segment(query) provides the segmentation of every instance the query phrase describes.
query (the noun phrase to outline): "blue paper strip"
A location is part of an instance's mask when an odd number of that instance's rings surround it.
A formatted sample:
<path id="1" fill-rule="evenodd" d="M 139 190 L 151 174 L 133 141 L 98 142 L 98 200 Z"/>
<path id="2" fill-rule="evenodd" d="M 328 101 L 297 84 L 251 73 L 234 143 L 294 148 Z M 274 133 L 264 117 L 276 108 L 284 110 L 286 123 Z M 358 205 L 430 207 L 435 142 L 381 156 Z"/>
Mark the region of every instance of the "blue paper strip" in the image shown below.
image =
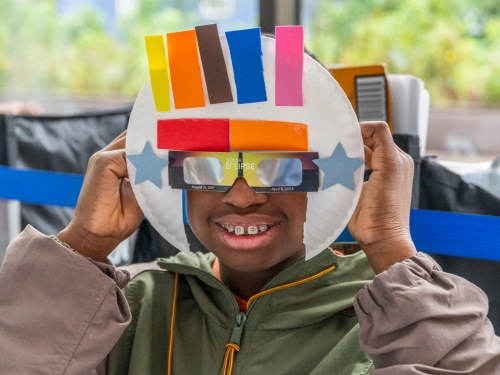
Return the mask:
<path id="1" fill-rule="evenodd" d="M 63 206 L 75 208 L 83 182 L 83 175 L 32 170 L 20 170 L 4 166 L 0 166 L 0 198 L 7 199 L 15 199 L 27 203 L 49 205 Z"/>
<path id="2" fill-rule="evenodd" d="M 454 256 L 489 260 L 500 261 L 500 222 L 500 217 L 425 210 L 412 210 L 410 218 L 410 229 L 413 240 L 418 251 L 429 253 Z M 355 242 L 347 229 L 338 237 L 337 242 Z"/>
<path id="3" fill-rule="evenodd" d="M 182 205 L 183 221 L 184 225 L 189 225 L 187 213 L 187 203 L 186 190 L 182 190 Z"/>
<path id="4" fill-rule="evenodd" d="M 260 28 L 253 28 L 249 29 L 226 32 L 226 36 L 229 47 L 234 75 L 237 92 L 237 100 L 238 104 L 250 103 L 267 101 L 266 91 L 263 71 L 261 33 Z"/>

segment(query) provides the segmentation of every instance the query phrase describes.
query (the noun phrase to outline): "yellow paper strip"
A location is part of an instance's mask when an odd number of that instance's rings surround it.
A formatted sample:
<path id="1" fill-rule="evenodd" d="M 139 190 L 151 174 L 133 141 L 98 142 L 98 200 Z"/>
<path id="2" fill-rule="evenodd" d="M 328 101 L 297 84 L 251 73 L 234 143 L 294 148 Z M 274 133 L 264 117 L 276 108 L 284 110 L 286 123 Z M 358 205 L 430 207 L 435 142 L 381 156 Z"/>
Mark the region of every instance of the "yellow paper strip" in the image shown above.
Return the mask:
<path id="1" fill-rule="evenodd" d="M 145 37 L 146 48 L 148 57 L 151 86 L 156 107 L 157 112 L 165 112 L 170 110 L 170 83 L 168 67 L 165 49 L 164 40 L 162 35 L 154 35 Z"/>

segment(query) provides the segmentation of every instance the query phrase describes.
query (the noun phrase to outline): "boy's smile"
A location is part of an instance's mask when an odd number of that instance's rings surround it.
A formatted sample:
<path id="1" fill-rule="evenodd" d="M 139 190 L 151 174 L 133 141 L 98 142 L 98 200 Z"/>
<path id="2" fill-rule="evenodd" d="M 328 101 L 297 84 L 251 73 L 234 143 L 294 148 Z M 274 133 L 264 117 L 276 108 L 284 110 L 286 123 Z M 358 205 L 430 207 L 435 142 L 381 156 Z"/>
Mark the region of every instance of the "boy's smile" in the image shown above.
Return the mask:
<path id="1" fill-rule="evenodd" d="M 218 257 L 221 264 L 221 273 L 226 266 L 236 272 L 256 272 L 267 271 L 280 265 L 285 266 L 306 253 L 303 241 L 303 228 L 307 205 L 307 193 L 257 193 L 251 189 L 243 178 L 238 178 L 230 189 L 225 193 L 197 191 L 187 191 L 187 203 L 189 223 L 194 233 L 203 244 Z"/>
<path id="2" fill-rule="evenodd" d="M 265 246 L 272 240 L 277 228 L 276 227 L 280 224 L 279 219 L 274 219 L 264 215 L 249 214 L 247 215 L 240 215 L 230 214 L 214 220 L 218 227 L 221 240 L 228 246 L 235 249 L 244 250 L 251 250 Z"/>

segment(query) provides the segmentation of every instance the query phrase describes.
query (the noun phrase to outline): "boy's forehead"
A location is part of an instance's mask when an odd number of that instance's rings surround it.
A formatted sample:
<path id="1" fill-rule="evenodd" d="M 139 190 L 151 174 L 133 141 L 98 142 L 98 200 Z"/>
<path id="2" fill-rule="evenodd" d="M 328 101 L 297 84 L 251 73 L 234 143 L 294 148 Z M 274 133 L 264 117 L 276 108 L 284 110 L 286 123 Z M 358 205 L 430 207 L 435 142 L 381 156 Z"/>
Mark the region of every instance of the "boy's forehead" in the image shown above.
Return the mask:
<path id="1" fill-rule="evenodd" d="M 231 149 L 231 140 L 241 143 L 236 149 L 269 150 L 272 144 L 278 144 L 282 151 L 317 151 L 321 160 L 333 157 L 337 145 L 341 145 L 347 160 L 356 158 L 363 159 L 363 146 L 356 117 L 345 95 L 329 73 L 313 59 L 302 53 L 301 95 L 302 105 L 276 105 L 277 97 L 282 95 L 276 87 L 280 84 L 276 77 L 280 75 L 277 53 L 278 40 L 259 36 L 259 58 L 262 63 L 252 62 L 260 71 L 264 85 L 265 101 L 249 101 L 252 93 L 241 91 L 242 80 L 248 84 L 248 80 L 235 65 L 242 63 L 234 52 L 248 45 L 233 35 L 218 37 L 228 83 L 233 101 L 211 104 L 210 81 L 204 68 L 202 46 L 197 57 L 202 84 L 204 106 L 179 108 L 175 100 L 175 68 L 169 67 L 171 83 L 168 92 L 170 99 L 170 111 L 157 111 L 157 106 L 153 78 L 145 84 L 136 100 L 130 119 L 127 140 L 127 155 L 134 156 L 142 153 L 145 145 L 149 143 L 153 157 L 168 160 L 168 150 L 200 145 L 206 151 L 206 144 L 219 146 L 218 151 Z M 308 193 L 308 204 L 304 235 L 304 239 L 309 258 L 313 256 L 331 243 L 342 231 L 351 215 L 360 192 L 363 170 L 352 170 L 353 190 L 339 183 L 332 187 L 316 193 Z M 137 199 L 146 216 L 163 237 L 181 250 L 188 250 L 182 219 L 182 209 L 183 193 L 168 186 L 168 167 L 158 173 L 159 185 L 147 182 L 132 185 Z M 135 181 L 138 170 L 129 162 L 129 173 L 131 180 Z M 285 100 L 300 101 L 296 93 Z M 249 49 L 255 51 L 255 46 L 251 43 Z M 167 44 L 165 58 L 169 57 Z M 324 177 L 321 172 L 320 187 Z M 331 170 L 333 175 L 340 171 Z M 231 50 L 235 42 L 237 47 Z"/>

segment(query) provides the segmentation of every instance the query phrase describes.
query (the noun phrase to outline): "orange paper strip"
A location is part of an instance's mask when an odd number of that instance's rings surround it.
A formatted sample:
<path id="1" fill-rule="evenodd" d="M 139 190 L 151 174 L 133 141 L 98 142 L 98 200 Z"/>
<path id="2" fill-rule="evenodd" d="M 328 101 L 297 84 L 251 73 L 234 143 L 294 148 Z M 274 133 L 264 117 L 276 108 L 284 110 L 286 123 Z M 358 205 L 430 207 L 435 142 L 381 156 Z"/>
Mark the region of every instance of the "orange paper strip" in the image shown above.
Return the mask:
<path id="1" fill-rule="evenodd" d="M 166 34 L 167 40 L 168 57 L 170 70 L 170 76 L 172 85 L 174 106 L 178 109 L 201 107 L 205 106 L 202 77 L 200 68 L 195 30 L 189 30 L 180 32 L 170 33 Z"/>
<path id="2" fill-rule="evenodd" d="M 230 146 L 231 150 L 258 150 L 281 151 L 308 151 L 308 134 L 307 125 L 299 123 L 275 121 L 253 120 L 230 120 Z"/>

